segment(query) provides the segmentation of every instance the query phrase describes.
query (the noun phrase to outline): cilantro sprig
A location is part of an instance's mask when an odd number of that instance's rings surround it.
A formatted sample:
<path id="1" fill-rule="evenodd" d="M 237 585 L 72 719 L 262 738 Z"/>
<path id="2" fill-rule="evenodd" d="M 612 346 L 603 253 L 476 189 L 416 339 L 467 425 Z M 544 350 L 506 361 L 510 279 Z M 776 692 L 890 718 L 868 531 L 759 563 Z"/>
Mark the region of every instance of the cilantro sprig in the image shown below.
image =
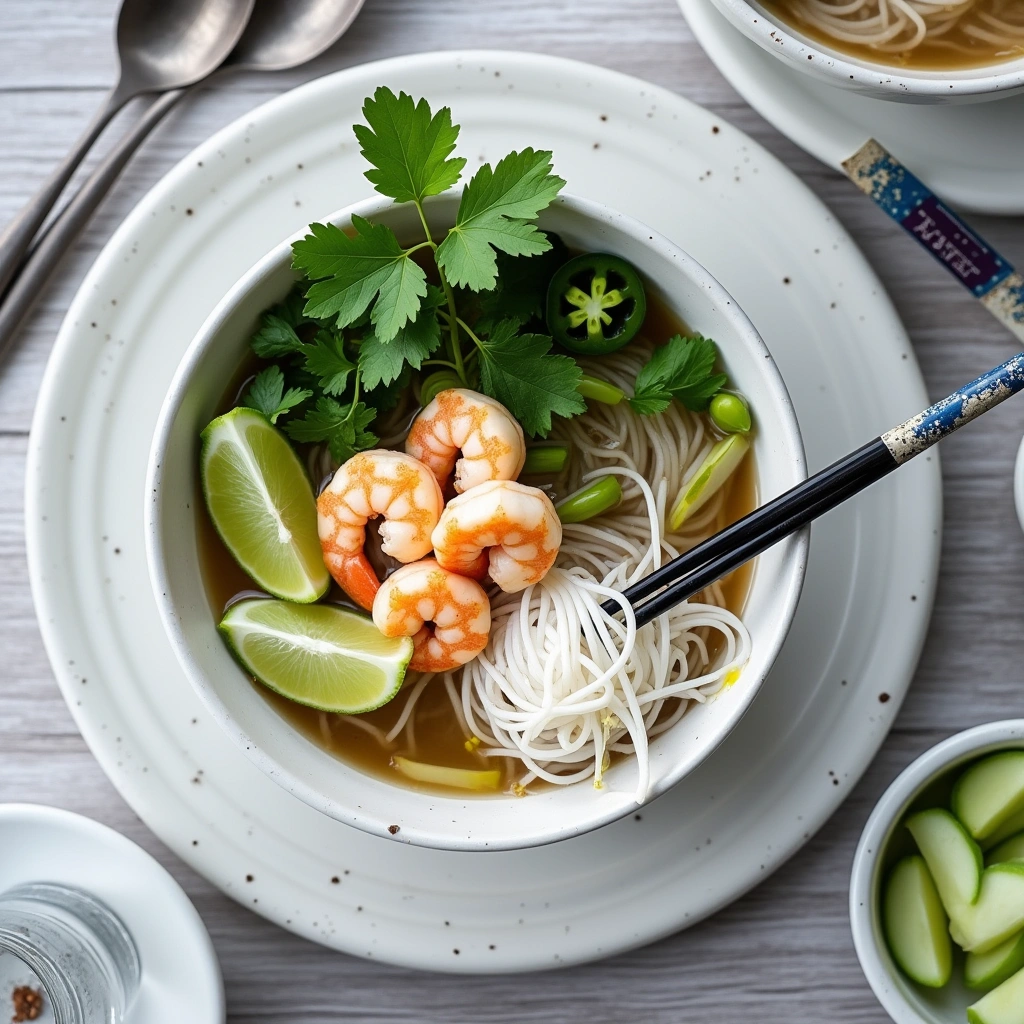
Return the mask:
<path id="1" fill-rule="evenodd" d="M 555 416 L 572 417 L 586 410 L 579 392 L 583 372 L 573 356 L 556 352 L 543 319 L 548 282 L 569 256 L 562 241 L 538 228 L 537 220 L 566 184 L 553 170 L 551 152 L 529 148 L 507 154 L 493 166 L 484 162 L 465 184 L 453 225 L 441 233 L 431 227 L 426 200 L 454 188 L 461 180 L 467 161 L 454 155 L 460 131 L 447 107 L 432 111 L 427 101 L 381 87 L 362 106 L 365 123 L 354 125 L 354 134 L 369 165 L 366 176 L 380 194 L 415 208 L 422 236 L 404 245 L 391 228 L 354 215 L 350 229 L 317 222 L 292 247 L 293 265 L 305 278 L 295 291 L 264 314 L 251 345 L 258 358 L 274 361 L 256 376 L 242 401 L 280 425 L 296 443 L 325 443 L 338 462 L 379 442 L 371 427 L 378 414 L 393 408 L 414 374 L 440 370 L 469 388 L 481 390 L 504 404 L 529 435 L 547 437 Z M 677 336 L 657 351 L 637 378 L 632 407 L 641 414 L 660 413 L 674 399 L 701 410 L 725 380 L 713 371 L 716 353 L 712 341 Z"/>

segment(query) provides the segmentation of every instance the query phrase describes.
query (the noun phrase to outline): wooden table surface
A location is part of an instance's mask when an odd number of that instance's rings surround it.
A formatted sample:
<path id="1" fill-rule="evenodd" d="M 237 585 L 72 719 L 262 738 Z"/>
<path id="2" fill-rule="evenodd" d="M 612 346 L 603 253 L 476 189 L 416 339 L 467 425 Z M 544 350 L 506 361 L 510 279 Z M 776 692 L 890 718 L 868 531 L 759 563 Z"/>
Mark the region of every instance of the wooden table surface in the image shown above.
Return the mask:
<path id="1" fill-rule="evenodd" d="M 743 129 L 787 163 L 840 217 L 886 282 L 912 338 L 934 398 L 1017 350 L 1010 336 L 847 182 L 790 143 L 749 109 L 721 77 L 693 39 L 673 0 L 371 0 L 344 39 L 328 55 L 296 73 L 233 80 L 180 108 L 137 156 L 39 303 L 11 362 L 0 370 L 0 801 L 34 801 L 73 809 L 113 826 L 153 853 L 183 885 L 207 923 L 223 967 L 231 1022 L 560 1022 L 740 1022 L 806 1024 L 885 1021 L 857 963 L 848 928 L 847 885 L 856 840 L 873 803 L 898 771 L 929 746 L 965 726 L 1024 713 L 1024 638 L 1020 594 L 1024 571 L 1024 540 L 1012 508 L 1012 464 L 1024 427 L 1024 402 L 1010 404 L 943 445 L 946 528 L 937 605 L 921 664 L 892 734 L 849 800 L 797 856 L 754 891 L 705 923 L 649 947 L 598 964 L 534 976 L 465 978 L 418 973 L 338 955 L 280 930 L 227 899 L 163 848 L 107 781 L 76 730 L 55 683 L 36 627 L 23 549 L 23 473 L 32 409 L 51 343 L 79 282 L 109 235 L 142 195 L 187 151 L 246 110 L 307 79 L 368 60 L 417 51 L 470 47 L 534 50 L 585 60 L 650 79 L 712 109 Z M 112 26 L 117 0 L 0 0 L 0 223 L 6 223 L 72 142 L 113 80 Z M 1024 223 L 1010 218 L 972 218 L 980 231 L 1015 264 L 1024 266 Z"/>

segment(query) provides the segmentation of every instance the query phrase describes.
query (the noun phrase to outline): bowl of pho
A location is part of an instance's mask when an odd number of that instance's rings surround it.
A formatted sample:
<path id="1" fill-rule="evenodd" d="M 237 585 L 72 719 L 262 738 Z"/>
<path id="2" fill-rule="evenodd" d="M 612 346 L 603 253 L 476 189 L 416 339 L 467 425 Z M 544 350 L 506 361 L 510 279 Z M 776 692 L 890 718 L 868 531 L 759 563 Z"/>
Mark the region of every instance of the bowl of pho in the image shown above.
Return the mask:
<path id="1" fill-rule="evenodd" d="M 381 88 L 366 104 L 357 134 L 379 196 L 322 219 L 266 255 L 229 292 L 193 340 L 171 384 L 153 441 L 147 507 L 147 544 L 152 581 L 166 629 L 189 680 L 228 735 L 277 783 L 326 815 L 397 841 L 457 850 L 520 849 L 579 835 L 628 814 L 685 778 L 723 741 L 754 699 L 789 630 L 803 580 L 808 538 L 797 536 L 640 629 L 622 590 L 806 476 L 802 440 L 788 393 L 767 348 L 735 302 L 703 268 L 654 229 L 563 190 L 555 154 L 523 148 L 463 179 L 451 114 Z"/>
<path id="2" fill-rule="evenodd" d="M 717 8 L 742 32 L 779 59 L 816 78 L 879 98 L 922 103 L 965 102 L 995 99 L 1024 90 L 1024 4 L 1017 0 L 782 0 L 713 0 Z"/>

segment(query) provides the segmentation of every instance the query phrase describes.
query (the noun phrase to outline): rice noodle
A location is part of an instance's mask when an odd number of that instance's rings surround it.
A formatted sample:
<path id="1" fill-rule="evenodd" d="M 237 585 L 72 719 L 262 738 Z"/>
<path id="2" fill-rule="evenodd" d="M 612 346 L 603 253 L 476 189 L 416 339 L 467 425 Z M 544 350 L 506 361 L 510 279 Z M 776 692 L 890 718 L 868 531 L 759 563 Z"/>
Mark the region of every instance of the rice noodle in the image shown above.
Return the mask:
<path id="1" fill-rule="evenodd" d="M 1024 45 L 1024 7 L 1019 0 L 779 0 L 780 6 L 794 13 L 798 19 L 826 36 L 839 41 L 868 47 L 887 53 L 909 53 L 928 41 L 965 54 L 971 54 L 971 44 L 943 39 L 956 27 L 969 40 L 1004 48 L 1001 52 L 1008 56 L 1014 48 Z"/>

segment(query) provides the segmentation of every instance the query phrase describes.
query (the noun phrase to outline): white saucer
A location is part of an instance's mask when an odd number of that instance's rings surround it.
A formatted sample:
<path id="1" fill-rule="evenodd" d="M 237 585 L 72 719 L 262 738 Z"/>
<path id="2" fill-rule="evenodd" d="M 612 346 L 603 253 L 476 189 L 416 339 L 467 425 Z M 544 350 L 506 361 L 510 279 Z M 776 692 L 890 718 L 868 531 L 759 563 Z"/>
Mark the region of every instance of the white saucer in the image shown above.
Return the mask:
<path id="1" fill-rule="evenodd" d="M 223 1024 L 226 1015 L 221 973 L 208 932 L 190 900 L 166 870 L 141 848 L 112 829 L 77 814 L 50 807 L 25 804 L 0 804 L 0 894 L 16 885 L 35 881 L 56 882 L 86 890 L 102 900 L 119 916 L 135 940 L 143 968 L 139 993 L 125 1021 L 129 1024 Z"/>
<path id="2" fill-rule="evenodd" d="M 941 198 L 965 210 L 989 214 L 1024 215 L 1024 94 L 994 101 L 953 105 L 923 105 L 876 99 L 818 82 L 768 53 L 733 27 L 709 0 L 677 0 L 695 37 L 723 76 L 749 104 L 782 133 L 825 164 L 842 171 L 841 164 L 871 138 L 876 139 Z"/>
<path id="3" fill-rule="evenodd" d="M 941 503 L 939 464 L 922 458 L 814 526 L 804 597 L 777 666 L 733 736 L 684 784 L 624 821 L 546 848 L 507 853 L 451 854 L 373 837 L 320 815 L 262 774 L 214 723 L 182 674 L 161 626 L 145 567 L 143 528 L 145 471 L 157 410 L 190 337 L 229 287 L 257 258 L 318 215 L 372 194 L 350 127 L 367 95 L 382 82 L 452 107 L 471 164 L 523 145 L 549 146 L 572 192 L 611 203 L 659 228 L 702 261 L 738 299 L 765 337 L 792 392 L 813 469 L 821 467 L 928 404 L 907 336 L 875 275 L 831 213 L 780 163 L 722 120 L 658 87 L 594 67 L 539 55 L 449 52 L 394 59 L 337 73 L 277 98 L 211 138 L 160 182 L 121 226 L 88 275 L 63 325 L 43 384 L 29 448 L 26 515 L 31 578 L 45 644 L 65 697 L 96 757 L 130 805 L 177 854 L 239 902 L 303 936 L 350 953 L 430 969 L 481 972 L 527 970 L 589 960 L 641 944 L 700 920 L 752 887 L 800 847 L 848 794 L 888 731 L 912 676 L 928 620 L 938 564 Z"/>

